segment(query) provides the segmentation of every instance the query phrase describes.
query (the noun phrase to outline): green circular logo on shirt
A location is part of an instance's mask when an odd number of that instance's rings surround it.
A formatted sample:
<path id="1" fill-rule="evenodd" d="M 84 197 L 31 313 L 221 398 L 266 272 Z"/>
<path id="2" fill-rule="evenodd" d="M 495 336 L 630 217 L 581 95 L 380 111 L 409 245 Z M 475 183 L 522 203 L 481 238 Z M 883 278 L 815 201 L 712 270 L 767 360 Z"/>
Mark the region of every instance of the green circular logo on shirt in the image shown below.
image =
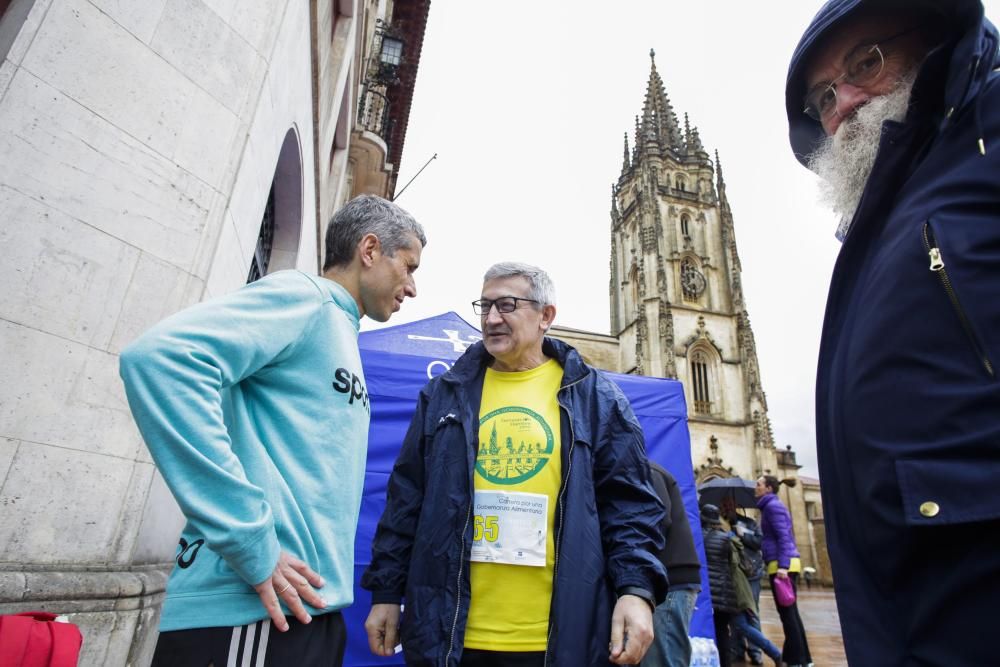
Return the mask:
<path id="1" fill-rule="evenodd" d="M 504 485 L 515 485 L 532 478 L 544 468 L 553 452 L 554 444 L 553 431 L 542 416 L 528 408 L 515 406 L 497 409 L 483 416 L 480 421 L 480 433 L 485 426 L 491 430 L 486 442 L 480 441 L 475 470 L 484 478 L 492 483 Z"/>

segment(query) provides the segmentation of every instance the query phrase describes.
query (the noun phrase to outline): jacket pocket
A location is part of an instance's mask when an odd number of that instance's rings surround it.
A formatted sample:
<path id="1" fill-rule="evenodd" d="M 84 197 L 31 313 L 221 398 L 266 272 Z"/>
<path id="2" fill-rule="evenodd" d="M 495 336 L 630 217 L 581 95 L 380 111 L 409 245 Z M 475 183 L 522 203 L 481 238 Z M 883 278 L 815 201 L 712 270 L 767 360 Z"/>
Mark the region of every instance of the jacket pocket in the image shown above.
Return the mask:
<path id="1" fill-rule="evenodd" d="M 897 460 L 895 466 L 902 499 L 905 524 L 913 526 L 937 526 L 989 521 L 1000 518 L 1000 494 L 996 494 L 996 484 L 1000 474 L 1000 459 L 984 451 L 984 456 L 951 461 L 936 459 L 919 459 Z"/>
<path id="2" fill-rule="evenodd" d="M 948 271 L 944 254 L 936 238 L 930 220 L 923 224 L 922 233 L 922 241 L 929 258 L 929 269 L 935 273 L 960 323 L 966 338 L 973 351 L 983 368 L 990 378 L 995 378 L 995 368 L 960 299 L 958 291 Z"/>

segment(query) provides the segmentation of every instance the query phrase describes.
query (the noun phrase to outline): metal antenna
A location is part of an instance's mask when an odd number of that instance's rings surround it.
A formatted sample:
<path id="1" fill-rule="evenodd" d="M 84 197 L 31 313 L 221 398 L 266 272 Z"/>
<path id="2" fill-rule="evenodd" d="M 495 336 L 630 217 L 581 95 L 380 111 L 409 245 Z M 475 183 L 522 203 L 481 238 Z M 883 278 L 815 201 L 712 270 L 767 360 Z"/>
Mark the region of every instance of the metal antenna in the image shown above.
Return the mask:
<path id="1" fill-rule="evenodd" d="M 402 194 L 406 189 L 422 172 L 433 160 L 437 158 L 436 152 L 421 168 L 404 186 L 399 192 L 395 194 L 391 201 L 396 201 Z"/>

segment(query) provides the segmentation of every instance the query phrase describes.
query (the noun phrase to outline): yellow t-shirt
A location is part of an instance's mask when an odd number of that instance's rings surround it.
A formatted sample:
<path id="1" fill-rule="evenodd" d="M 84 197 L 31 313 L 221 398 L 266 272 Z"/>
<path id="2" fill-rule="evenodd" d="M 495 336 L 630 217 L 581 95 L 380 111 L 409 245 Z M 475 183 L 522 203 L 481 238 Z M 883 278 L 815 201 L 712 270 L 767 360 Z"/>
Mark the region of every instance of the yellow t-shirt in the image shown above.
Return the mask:
<path id="1" fill-rule="evenodd" d="M 470 567 L 471 597 L 464 644 L 468 648 L 496 651 L 542 651 L 546 648 L 554 562 L 554 516 L 561 479 L 560 411 L 556 396 L 564 371 L 552 358 L 534 369 L 518 372 L 486 371 L 480 413 L 479 449 L 474 477 L 475 494 L 473 560 Z"/>

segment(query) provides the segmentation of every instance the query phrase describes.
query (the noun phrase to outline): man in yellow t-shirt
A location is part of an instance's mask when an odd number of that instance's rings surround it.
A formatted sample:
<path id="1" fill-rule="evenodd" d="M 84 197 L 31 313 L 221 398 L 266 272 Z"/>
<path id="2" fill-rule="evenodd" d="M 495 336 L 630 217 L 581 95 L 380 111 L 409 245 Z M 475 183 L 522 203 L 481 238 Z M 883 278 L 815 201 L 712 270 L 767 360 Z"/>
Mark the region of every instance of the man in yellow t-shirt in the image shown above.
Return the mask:
<path id="1" fill-rule="evenodd" d="M 625 397 L 611 381 L 584 363 L 573 347 L 544 336 L 555 316 L 554 289 L 546 272 L 525 264 L 501 263 L 487 270 L 480 298 L 473 305 L 482 322 L 484 341 L 473 345 L 448 372 L 431 381 L 424 389 L 389 482 L 386 506 L 361 585 L 372 592 L 372 608 L 366 624 L 371 649 L 376 655 L 391 656 L 400 637 L 407 664 L 452 667 L 597 667 L 639 663 L 652 639 L 652 609 L 666 595 L 666 575 L 655 554 L 661 546 L 663 505 L 653 489 L 641 430 Z"/>
<path id="2" fill-rule="evenodd" d="M 474 477 L 474 532 L 470 569 L 472 600 L 465 635 L 465 647 L 491 651 L 520 652 L 545 651 L 555 549 L 553 531 L 555 509 L 561 478 L 559 411 L 556 395 L 563 373 L 555 359 L 550 359 L 530 370 L 502 372 L 491 368 L 486 369 L 480 413 L 479 446 Z"/>

